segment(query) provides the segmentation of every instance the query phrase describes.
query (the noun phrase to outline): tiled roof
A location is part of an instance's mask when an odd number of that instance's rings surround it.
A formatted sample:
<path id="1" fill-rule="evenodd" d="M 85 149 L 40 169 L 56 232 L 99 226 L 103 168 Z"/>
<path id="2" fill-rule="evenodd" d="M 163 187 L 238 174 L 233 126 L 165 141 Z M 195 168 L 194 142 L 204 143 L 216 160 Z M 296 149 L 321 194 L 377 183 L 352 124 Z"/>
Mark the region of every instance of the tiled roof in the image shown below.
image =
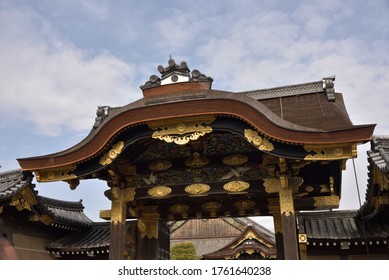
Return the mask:
<path id="1" fill-rule="evenodd" d="M 20 169 L 15 169 L 17 170 L 13 170 L 5 172 L 0 173 L 0 201 L 2 201 L 11 198 L 11 197 L 19 192 L 25 187 L 31 184 L 31 183 L 33 176 L 31 173 L 25 173 Z"/>
<path id="2" fill-rule="evenodd" d="M 61 222 L 63 223 L 70 224 L 74 226 L 88 226 L 92 224 L 92 220 L 91 220 L 85 215 L 83 211 L 84 207 L 81 200 L 77 202 L 73 202 L 58 200 L 41 196 L 37 196 L 38 200 L 45 209 L 48 214 L 54 218 L 57 223 Z"/>
<path id="3" fill-rule="evenodd" d="M 378 168 L 385 172 L 389 172 L 389 136 L 374 136 L 371 142 L 371 150 L 367 152 L 370 159 Z"/>
<path id="4" fill-rule="evenodd" d="M 300 233 L 307 233 L 308 240 L 313 239 L 349 240 L 354 239 L 365 239 L 365 232 L 367 238 L 387 238 L 389 235 L 389 221 L 370 221 L 363 224 L 360 220 L 356 218 L 357 212 L 356 210 L 347 210 L 343 211 L 312 212 L 298 213 Z"/>
<path id="5" fill-rule="evenodd" d="M 316 81 L 312 82 L 300 84 L 277 87 L 265 89 L 260 89 L 242 92 L 238 92 L 241 94 L 245 94 L 257 100 L 269 99 L 270 98 L 275 98 L 291 96 L 307 94 L 320 92 L 324 92 L 323 85 L 323 81 Z"/>
<path id="6" fill-rule="evenodd" d="M 83 212 L 84 207 L 81 200 L 77 202 L 73 202 L 58 200 L 37 195 L 37 191 L 33 190 L 35 186 L 32 182 L 33 176 L 31 172 L 24 172 L 20 169 L 18 169 L 0 173 L 0 202 L 5 200 L 5 204 L 8 205 L 7 201 L 20 192 L 26 187 L 31 188 L 33 194 L 39 203 L 33 206 L 42 210 L 46 214 L 54 219 L 53 225 L 69 228 L 69 226 L 89 226 L 92 222 Z"/>
<path id="7" fill-rule="evenodd" d="M 86 230 L 72 234 L 67 235 L 62 238 L 51 243 L 45 246 L 48 251 L 54 254 L 67 254 L 71 253 L 84 254 L 94 254 L 107 253 L 109 249 L 110 239 L 110 223 L 104 222 L 102 223 L 93 223 L 90 228 Z"/>

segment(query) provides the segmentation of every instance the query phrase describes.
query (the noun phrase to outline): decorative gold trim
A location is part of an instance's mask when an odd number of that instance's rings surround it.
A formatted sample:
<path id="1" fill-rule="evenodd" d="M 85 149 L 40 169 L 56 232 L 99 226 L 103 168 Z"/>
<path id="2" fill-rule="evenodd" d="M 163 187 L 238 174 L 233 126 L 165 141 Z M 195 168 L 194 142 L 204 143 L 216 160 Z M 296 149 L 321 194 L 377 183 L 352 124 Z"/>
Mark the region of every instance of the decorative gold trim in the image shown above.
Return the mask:
<path id="1" fill-rule="evenodd" d="M 140 237 L 141 238 L 142 238 L 146 237 L 150 239 L 153 238 L 158 239 L 158 222 L 160 218 L 160 214 L 157 212 L 158 206 L 145 206 L 140 209 L 142 211 L 141 218 L 137 218 L 137 226 L 139 231 Z"/>
<path id="2" fill-rule="evenodd" d="M 305 157 L 305 160 L 335 160 L 353 158 L 357 157 L 356 144 L 350 143 L 345 144 L 329 145 L 303 145 L 304 149 L 310 154 Z"/>
<path id="3" fill-rule="evenodd" d="M 238 154 L 232 154 L 234 155 L 230 155 L 223 158 L 223 163 L 227 165 L 234 166 L 243 164 L 247 162 L 248 161 L 248 157 L 246 155 Z"/>
<path id="4" fill-rule="evenodd" d="M 226 183 L 223 187 L 224 190 L 231 192 L 241 192 L 249 188 L 250 186 L 251 185 L 247 182 L 241 181 L 231 181 L 233 182 Z"/>
<path id="5" fill-rule="evenodd" d="M 30 188 L 23 188 L 23 190 L 14 196 L 12 198 L 10 205 L 15 206 L 18 211 L 22 211 L 24 209 L 31 211 L 31 206 L 36 205 L 37 201 L 35 196 Z"/>
<path id="6" fill-rule="evenodd" d="M 106 220 L 110 220 L 111 218 L 111 211 L 110 209 L 108 210 L 100 210 L 99 215 L 100 218 Z"/>
<path id="7" fill-rule="evenodd" d="M 0 207 L 0 215 L 3 211 L 4 207 Z"/>
<path id="8" fill-rule="evenodd" d="M 192 184 L 186 187 L 185 188 L 185 192 L 190 194 L 193 195 L 201 195 L 208 192 L 210 190 L 210 186 L 206 184 L 202 184 L 198 183 L 200 184 Z"/>
<path id="9" fill-rule="evenodd" d="M 111 149 L 100 158 L 100 165 L 107 165 L 111 163 L 122 151 L 124 147 L 124 143 L 123 141 L 119 141 L 119 142 L 113 145 Z"/>
<path id="10" fill-rule="evenodd" d="M 293 191 L 292 189 L 288 187 L 288 181 L 286 176 L 281 176 L 280 179 L 281 184 L 281 188 L 279 190 L 279 199 L 280 209 L 281 215 L 290 216 L 290 215 L 295 213 L 294 206 Z"/>
<path id="11" fill-rule="evenodd" d="M 338 208 L 339 206 L 339 200 L 340 202 L 339 196 L 318 196 L 313 198 L 314 202 L 314 207 L 317 209 L 321 209 Z"/>
<path id="12" fill-rule="evenodd" d="M 136 193 L 135 188 L 131 187 L 127 188 L 126 188 L 122 190 L 121 189 L 122 194 L 122 198 L 124 201 L 125 202 L 129 202 L 134 201 Z"/>
<path id="13" fill-rule="evenodd" d="M 164 171 L 172 167 L 172 162 L 165 160 L 158 160 L 160 161 L 156 161 L 149 164 L 149 169 L 153 171 Z"/>
<path id="14" fill-rule="evenodd" d="M 245 129 L 244 131 L 244 135 L 246 139 L 260 150 L 263 151 L 272 151 L 274 150 L 274 146 L 270 141 L 268 138 L 259 136 L 258 132 L 255 131 L 251 129 Z"/>
<path id="15" fill-rule="evenodd" d="M 50 169 L 38 170 L 35 171 L 36 178 L 38 182 L 45 182 L 62 181 L 66 181 L 70 180 L 77 179 L 76 175 L 71 173 L 72 170 L 73 172 L 76 168 L 76 164 L 73 164 L 65 166 Z"/>
<path id="16" fill-rule="evenodd" d="M 201 116 L 185 119 L 181 119 L 178 122 L 177 119 L 159 121 L 150 123 L 149 126 L 151 129 L 156 131 L 152 134 L 152 138 L 162 140 L 168 143 L 174 143 L 179 145 L 183 145 L 188 143 L 188 142 L 197 140 L 200 137 L 204 135 L 213 131 L 212 127 L 205 125 L 211 123 L 215 120 L 215 116 Z"/>
<path id="17" fill-rule="evenodd" d="M 172 192 L 172 189 L 170 187 L 164 186 L 157 186 L 148 190 L 148 194 L 153 197 L 159 198 L 164 197 L 168 195 Z"/>
<path id="18" fill-rule="evenodd" d="M 158 221 L 157 219 L 153 220 L 155 219 L 150 220 L 146 219 L 141 218 L 143 219 L 137 219 L 137 225 L 138 231 L 140 235 L 140 238 L 144 238 L 146 237 L 149 239 L 153 238 L 158 239 Z"/>
<path id="19" fill-rule="evenodd" d="M 54 221 L 54 219 L 48 215 L 46 214 L 43 215 L 38 218 L 44 223 L 44 224 L 49 225 L 53 223 Z"/>
<path id="20" fill-rule="evenodd" d="M 264 186 L 266 193 L 270 194 L 271 193 L 278 193 L 278 192 L 280 188 L 280 180 L 277 178 L 266 178 L 262 179 L 264 180 L 263 186 Z"/>
<path id="21" fill-rule="evenodd" d="M 375 165 L 374 164 L 373 173 L 374 175 L 373 179 L 373 183 L 379 185 L 381 191 L 385 191 L 389 190 L 389 181 L 388 177 L 385 176 L 382 170 L 381 170 Z"/>

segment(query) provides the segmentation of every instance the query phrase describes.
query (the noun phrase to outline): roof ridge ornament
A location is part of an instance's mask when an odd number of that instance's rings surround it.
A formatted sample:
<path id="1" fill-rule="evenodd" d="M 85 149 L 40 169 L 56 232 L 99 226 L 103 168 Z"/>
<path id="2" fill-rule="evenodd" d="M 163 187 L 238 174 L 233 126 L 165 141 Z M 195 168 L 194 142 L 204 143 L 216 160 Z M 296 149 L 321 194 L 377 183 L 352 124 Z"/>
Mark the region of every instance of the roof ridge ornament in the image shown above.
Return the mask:
<path id="1" fill-rule="evenodd" d="M 184 60 L 179 64 L 176 63 L 174 59 L 170 55 L 167 68 L 162 65 L 158 65 L 157 69 L 161 74 L 161 78 L 155 75 L 151 75 L 149 79 L 145 84 L 140 86 L 141 90 L 145 89 L 159 86 L 168 84 L 186 82 L 213 82 L 213 79 L 201 73 L 199 70 L 195 69 L 191 72 L 186 62 Z"/>
<path id="2" fill-rule="evenodd" d="M 324 89 L 327 97 L 327 100 L 331 102 L 335 101 L 336 98 L 335 93 L 334 87 L 335 75 L 331 76 L 322 78 L 323 84 L 323 91 Z"/>

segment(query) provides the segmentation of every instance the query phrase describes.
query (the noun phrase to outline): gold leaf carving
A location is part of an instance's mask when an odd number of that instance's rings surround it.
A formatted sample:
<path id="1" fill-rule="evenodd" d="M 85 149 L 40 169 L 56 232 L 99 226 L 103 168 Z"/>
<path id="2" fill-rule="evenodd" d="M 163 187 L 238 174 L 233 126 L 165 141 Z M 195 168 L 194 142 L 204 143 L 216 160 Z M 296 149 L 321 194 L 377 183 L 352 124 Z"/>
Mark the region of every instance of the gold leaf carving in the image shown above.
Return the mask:
<path id="1" fill-rule="evenodd" d="M 279 196 L 280 210 L 281 214 L 285 215 L 286 216 L 290 216 L 290 215 L 295 213 L 294 208 L 293 192 L 292 189 L 288 188 L 280 188 L 279 192 Z"/>
<path id="2" fill-rule="evenodd" d="M 258 147 L 259 150 L 264 151 L 272 151 L 274 150 L 274 146 L 270 141 L 270 140 L 265 137 L 263 137 L 259 136 L 258 132 L 255 131 L 251 129 L 245 129 L 244 131 L 244 135 L 248 141 L 248 142 L 253 144 L 254 146 Z"/>
<path id="3" fill-rule="evenodd" d="M 119 141 L 119 142 L 113 145 L 111 149 L 100 158 L 100 164 L 103 165 L 107 165 L 111 163 L 121 152 L 124 146 L 124 142 L 123 141 Z"/>
<path id="4" fill-rule="evenodd" d="M 316 209 L 321 209 L 338 208 L 339 206 L 339 196 L 318 196 L 313 198 L 314 200 L 314 205 Z"/>
<path id="5" fill-rule="evenodd" d="M 277 178 L 264 178 L 264 185 L 263 183 L 266 192 L 269 193 L 277 193 L 279 191 L 280 187 L 280 180 Z"/>
<path id="6" fill-rule="evenodd" d="M 173 190 L 169 187 L 165 186 L 156 186 L 158 187 L 154 187 L 148 190 L 148 193 L 150 196 L 160 198 L 169 195 L 172 191 Z"/>
<path id="7" fill-rule="evenodd" d="M 224 189 L 230 192 L 241 192 L 249 188 L 250 186 L 250 184 L 246 182 L 242 181 L 234 181 L 227 183 L 223 186 L 223 190 Z"/>
<path id="8" fill-rule="evenodd" d="M 76 168 L 76 164 L 70 164 L 72 165 L 63 166 L 61 167 L 35 171 L 37 181 L 40 182 L 64 181 L 68 180 L 77 179 L 76 175 L 71 173 L 72 170 L 73 172 Z"/>
<path id="9" fill-rule="evenodd" d="M 185 188 L 185 192 L 186 192 L 193 195 L 198 195 L 203 194 L 209 191 L 210 190 L 210 186 L 206 184 L 202 184 L 198 183 L 200 184 L 192 184 L 186 187 Z"/>
<path id="10" fill-rule="evenodd" d="M 243 164 L 247 162 L 248 161 L 248 157 L 246 155 L 238 154 L 233 154 L 235 155 L 230 155 L 224 158 L 223 159 L 223 163 L 227 165 L 234 166 Z"/>
<path id="11" fill-rule="evenodd" d="M 195 117 L 186 120 L 182 120 L 177 123 L 177 120 L 168 120 L 160 121 L 149 124 L 149 127 L 155 131 L 152 136 L 152 138 L 162 140 L 168 143 L 174 143 L 179 145 L 183 145 L 188 143 L 188 142 L 196 140 L 200 137 L 208 133 L 212 132 L 212 128 L 206 125 L 212 123 L 216 118 L 212 116 L 201 116 L 199 117 Z"/>

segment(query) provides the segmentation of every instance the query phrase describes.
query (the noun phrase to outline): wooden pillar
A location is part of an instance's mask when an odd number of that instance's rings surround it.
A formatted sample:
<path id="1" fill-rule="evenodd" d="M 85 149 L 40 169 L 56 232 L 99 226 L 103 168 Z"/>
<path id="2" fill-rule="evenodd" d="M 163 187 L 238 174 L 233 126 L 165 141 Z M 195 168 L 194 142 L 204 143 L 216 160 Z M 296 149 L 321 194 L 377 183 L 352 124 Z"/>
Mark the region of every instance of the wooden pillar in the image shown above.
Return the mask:
<path id="1" fill-rule="evenodd" d="M 122 191 L 119 187 L 115 187 L 111 189 L 113 194 L 112 197 L 111 218 L 110 229 L 110 243 L 109 260 L 119 260 L 124 259 L 125 238 L 127 233 L 126 228 L 126 208 L 127 204 L 123 198 Z"/>
<path id="2" fill-rule="evenodd" d="M 285 259 L 284 254 L 284 248 L 283 239 L 282 226 L 281 217 L 280 213 L 274 213 L 273 216 L 274 226 L 275 238 L 276 242 L 277 258 L 279 260 L 283 260 Z"/>
<path id="3" fill-rule="evenodd" d="M 159 213 L 155 210 L 157 210 L 157 206 L 148 206 L 142 208 L 142 212 L 140 217 L 137 221 L 137 237 L 136 260 L 159 260 L 159 246 L 158 231 Z"/>
<path id="4" fill-rule="evenodd" d="M 298 244 L 297 233 L 296 220 L 294 208 L 293 191 L 289 186 L 288 181 L 288 176 L 284 175 L 280 175 L 280 180 L 279 198 L 280 206 L 280 210 L 282 226 L 283 237 L 284 255 L 286 260 L 298 260 L 299 258 Z"/>

